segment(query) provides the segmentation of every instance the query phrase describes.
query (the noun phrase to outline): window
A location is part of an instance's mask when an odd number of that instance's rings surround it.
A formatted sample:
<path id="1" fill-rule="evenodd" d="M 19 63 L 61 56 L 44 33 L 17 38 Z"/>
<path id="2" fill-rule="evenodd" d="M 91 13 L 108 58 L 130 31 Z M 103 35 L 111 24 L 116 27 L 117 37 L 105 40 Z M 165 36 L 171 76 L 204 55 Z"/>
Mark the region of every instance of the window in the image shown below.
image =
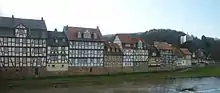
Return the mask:
<path id="1" fill-rule="evenodd" d="M 55 43 L 58 43 L 58 40 L 56 38 Z"/>
<path id="2" fill-rule="evenodd" d="M 116 49 L 116 52 L 119 52 L 119 49 Z"/>
<path id="3" fill-rule="evenodd" d="M 64 42 L 67 40 L 63 39 L 61 40 Z"/>
<path id="4" fill-rule="evenodd" d="M 26 27 L 21 24 L 17 26 L 15 30 L 15 33 L 16 37 L 26 37 L 27 35 L 27 31 Z"/>
<path id="5" fill-rule="evenodd" d="M 84 31 L 84 36 L 82 37 L 87 38 L 89 38 L 87 39 L 91 38 L 91 35 L 88 29 L 87 29 L 85 33 Z"/>
<path id="6" fill-rule="evenodd" d="M 78 32 L 77 35 L 78 38 L 81 38 L 81 32 Z"/>
<path id="7" fill-rule="evenodd" d="M 7 54 L 9 53 L 9 48 L 8 47 L 4 47 L 4 53 Z"/>
<path id="8" fill-rule="evenodd" d="M 41 40 L 39 40 L 39 45 L 43 45 L 43 41 Z"/>
<path id="9" fill-rule="evenodd" d="M 108 52 L 110 52 L 110 48 L 108 48 Z"/>
<path id="10" fill-rule="evenodd" d="M 38 45 L 38 40 L 34 40 L 34 45 Z"/>
<path id="11" fill-rule="evenodd" d="M 55 66 L 56 65 L 52 65 L 53 69 Z"/>
<path id="12" fill-rule="evenodd" d="M 62 69 L 64 66 L 65 65 L 61 65 Z"/>
<path id="13" fill-rule="evenodd" d="M 138 48 L 142 49 L 142 42 L 140 40 L 138 43 Z"/>
<path id="14" fill-rule="evenodd" d="M 39 54 L 43 54 L 43 48 L 39 48 Z"/>
<path id="15" fill-rule="evenodd" d="M 65 56 L 61 56 L 61 60 L 64 61 L 65 61 L 66 57 L 65 59 Z"/>
<path id="16" fill-rule="evenodd" d="M 97 34 L 95 33 L 93 35 L 95 40 L 96 38 L 97 40 Z"/>
<path id="17" fill-rule="evenodd" d="M 125 44 L 126 47 L 130 47 L 130 44 Z"/>

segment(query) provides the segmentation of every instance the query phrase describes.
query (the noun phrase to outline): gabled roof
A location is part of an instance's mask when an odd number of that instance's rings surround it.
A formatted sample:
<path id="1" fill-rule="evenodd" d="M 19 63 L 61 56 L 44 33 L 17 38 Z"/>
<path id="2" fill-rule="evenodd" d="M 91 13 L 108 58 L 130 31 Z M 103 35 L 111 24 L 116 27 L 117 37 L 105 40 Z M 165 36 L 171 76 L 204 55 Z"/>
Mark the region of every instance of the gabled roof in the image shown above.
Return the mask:
<path id="1" fill-rule="evenodd" d="M 191 55 L 192 53 L 186 48 L 180 48 L 180 49 L 184 55 Z"/>
<path id="2" fill-rule="evenodd" d="M 155 40 L 154 45 L 157 49 L 170 50 L 172 50 L 172 45 L 167 43 L 168 42 L 160 42 L 156 41 Z"/>
<path id="3" fill-rule="evenodd" d="M 0 27 L 13 28 L 15 28 L 17 25 L 22 24 L 29 28 L 30 29 L 38 29 L 47 30 L 47 28 L 44 20 L 29 19 L 16 18 L 8 17 L 0 17 Z"/>
<path id="4" fill-rule="evenodd" d="M 181 48 L 173 47 L 172 46 L 172 50 L 175 56 L 180 57 L 184 57 L 184 55 L 180 49 Z"/>
<path id="5" fill-rule="evenodd" d="M 144 39 L 142 38 L 133 38 L 129 35 L 131 34 L 117 34 L 114 36 L 118 36 L 118 37 L 122 43 L 133 44 L 137 43 L 140 39 L 143 43 L 144 41 Z"/>
<path id="6" fill-rule="evenodd" d="M 65 26 L 64 29 L 64 31 L 67 36 L 68 40 L 77 40 L 92 41 L 104 41 L 101 33 L 98 27 L 96 28 L 91 28 L 79 27 Z M 96 33 L 97 35 L 97 39 L 91 39 L 81 38 L 77 38 L 77 33 L 79 32 L 83 33 L 86 32 L 87 31 L 93 34 Z"/>
<path id="7" fill-rule="evenodd" d="M 186 55 L 191 55 L 193 53 L 189 52 L 190 51 L 186 48 L 182 48 L 172 47 L 172 48 L 174 55 L 175 55 L 179 57 L 184 57 Z"/>

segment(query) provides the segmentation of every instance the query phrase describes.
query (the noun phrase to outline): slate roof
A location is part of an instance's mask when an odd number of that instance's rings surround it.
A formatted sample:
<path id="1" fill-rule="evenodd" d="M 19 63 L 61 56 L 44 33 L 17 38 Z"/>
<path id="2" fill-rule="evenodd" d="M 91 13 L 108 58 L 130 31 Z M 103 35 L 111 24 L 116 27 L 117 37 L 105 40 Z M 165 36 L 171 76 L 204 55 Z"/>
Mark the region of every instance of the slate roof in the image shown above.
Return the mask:
<path id="1" fill-rule="evenodd" d="M 50 31 L 48 31 L 48 35 L 47 44 L 50 46 L 68 46 L 68 41 L 64 33 L 64 32 Z M 56 40 L 58 40 L 58 43 L 56 43 Z"/>
<path id="2" fill-rule="evenodd" d="M 29 28 L 30 29 L 38 29 L 47 30 L 47 28 L 44 20 L 30 19 L 15 18 L 9 17 L 0 17 L 0 27 L 13 28 L 15 28 L 18 24 L 22 24 Z"/>
<path id="3" fill-rule="evenodd" d="M 104 40 L 100 31 L 99 27 L 95 28 L 90 28 L 80 27 L 66 26 L 64 27 L 64 31 L 69 41 L 70 40 L 76 40 L 91 41 L 104 41 Z M 81 38 L 77 38 L 77 33 L 79 32 L 84 33 L 85 32 L 88 31 L 93 34 L 96 33 L 97 35 L 97 39 L 93 39 Z"/>

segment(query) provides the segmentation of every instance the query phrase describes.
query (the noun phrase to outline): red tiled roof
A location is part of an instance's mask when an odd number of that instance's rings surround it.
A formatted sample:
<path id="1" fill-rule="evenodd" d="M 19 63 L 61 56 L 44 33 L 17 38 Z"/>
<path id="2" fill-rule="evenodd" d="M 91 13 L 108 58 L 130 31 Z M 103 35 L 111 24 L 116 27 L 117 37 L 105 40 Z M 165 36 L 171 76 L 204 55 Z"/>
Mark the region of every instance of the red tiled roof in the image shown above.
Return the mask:
<path id="1" fill-rule="evenodd" d="M 98 27 L 96 29 L 94 28 L 89 28 L 79 27 L 65 26 L 64 29 L 66 29 L 65 33 L 66 33 L 68 40 L 78 40 L 93 41 L 104 41 L 101 33 Z M 82 33 L 88 30 L 90 33 L 96 33 L 97 35 L 97 39 L 89 39 L 81 38 L 77 38 L 77 33 L 80 32 Z"/>
<path id="2" fill-rule="evenodd" d="M 122 43 L 133 44 L 137 43 L 140 39 L 143 43 L 144 41 L 144 39 L 142 38 L 133 38 L 128 34 L 116 34 L 117 37 L 118 35 L 118 37 Z"/>
<path id="3" fill-rule="evenodd" d="M 135 43 L 133 39 L 131 38 L 129 34 L 116 34 L 117 37 L 118 35 L 118 37 L 122 43 L 127 43 L 131 44 Z"/>
<path id="4" fill-rule="evenodd" d="M 172 45 L 167 43 L 168 42 L 159 42 L 155 41 L 154 44 L 157 49 L 171 50 L 172 50 Z"/>
<path id="5" fill-rule="evenodd" d="M 173 47 L 172 46 L 172 50 L 174 54 L 175 55 L 179 57 L 183 57 L 184 56 L 182 52 L 179 48 Z"/>
<path id="6" fill-rule="evenodd" d="M 191 55 L 192 53 L 186 48 L 180 48 L 180 49 L 183 53 L 185 55 Z"/>

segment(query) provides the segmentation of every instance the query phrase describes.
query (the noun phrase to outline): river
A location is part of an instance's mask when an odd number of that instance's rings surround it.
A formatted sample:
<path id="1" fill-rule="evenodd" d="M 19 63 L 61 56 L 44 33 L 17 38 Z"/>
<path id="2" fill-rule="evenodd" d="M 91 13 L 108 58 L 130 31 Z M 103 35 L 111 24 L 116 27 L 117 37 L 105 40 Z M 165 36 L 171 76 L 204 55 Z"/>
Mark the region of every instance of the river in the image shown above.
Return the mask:
<path id="1" fill-rule="evenodd" d="M 210 77 L 208 78 L 190 78 L 170 80 L 166 80 L 155 83 L 148 83 L 143 81 L 139 83 L 135 82 L 124 82 L 123 84 L 107 86 L 93 86 L 77 87 L 71 88 L 73 87 L 65 88 L 56 88 L 38 89 L 37 90 L 31 89 L 32 90 L 26 89 L 13 89 L 5 93 L 220 93 L 220 78 Z M 179 92 L 178 89 L 183 88 L 190 88 L 192 87 L 196 87 L 196 92 Z"/>

